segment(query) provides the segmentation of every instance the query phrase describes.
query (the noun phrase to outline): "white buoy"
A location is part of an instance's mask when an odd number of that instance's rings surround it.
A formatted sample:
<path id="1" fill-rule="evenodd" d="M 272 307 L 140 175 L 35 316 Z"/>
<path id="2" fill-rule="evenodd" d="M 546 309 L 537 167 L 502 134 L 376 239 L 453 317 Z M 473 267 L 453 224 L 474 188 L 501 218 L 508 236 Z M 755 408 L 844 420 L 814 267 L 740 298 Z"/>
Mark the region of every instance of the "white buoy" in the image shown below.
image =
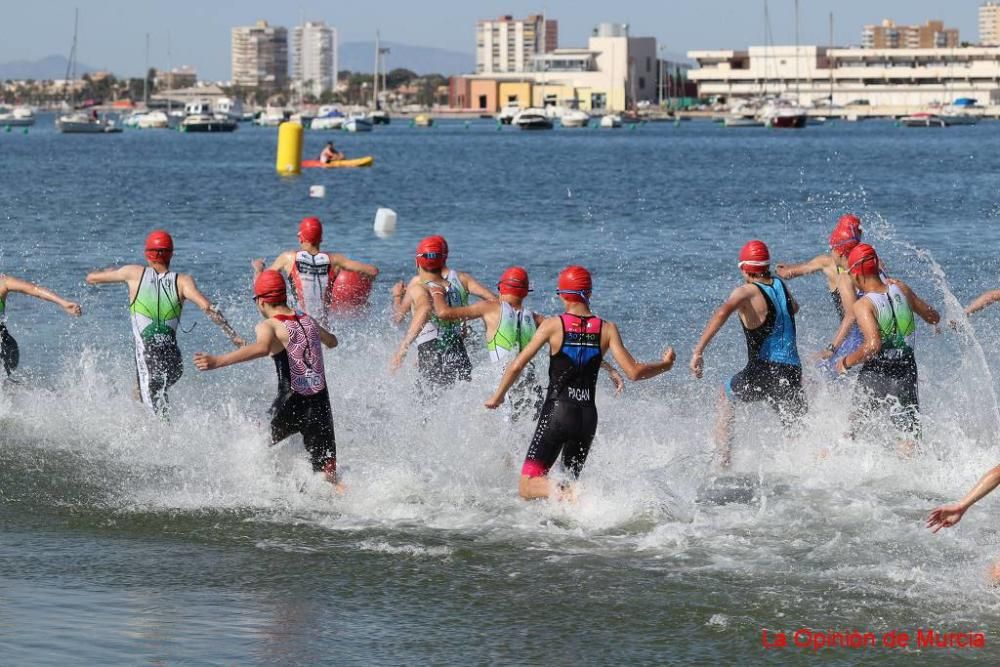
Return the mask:
<path id="1" fill-rule="evenodd" d="M 324 198 L 326 193 L 324 185 L 311 185 L 309 189 L 309 196 L 312 198 Z"/>
<path id="2" fill-rule="evenodd" d="M 397 216 L 396 212 L 391 209 L 385 208 L 379 208 L 376 212 L 374 220 L 374 233 L 380 238 L 384 239 L 390 237 L 395 233 L 396 227 Z"/>

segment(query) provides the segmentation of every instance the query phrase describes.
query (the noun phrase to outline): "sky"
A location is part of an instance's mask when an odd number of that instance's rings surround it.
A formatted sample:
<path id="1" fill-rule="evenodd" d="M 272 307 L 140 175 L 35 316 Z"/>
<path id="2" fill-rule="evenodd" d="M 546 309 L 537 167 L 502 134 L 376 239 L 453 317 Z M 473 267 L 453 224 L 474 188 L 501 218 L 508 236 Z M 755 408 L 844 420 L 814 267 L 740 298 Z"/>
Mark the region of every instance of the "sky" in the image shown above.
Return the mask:
<path id="1" fill-rule="evenodd" d="M 264 19 L 274 25 L 293 26 L 304 20 L 324 20 L 338 28 L 341 42 L 371 41 L 377 28 L 385 41 L 474 53 L 476 20 L 510 13 L 518 17 L 541 12 L 559 21 L 560 46 L 584 46 L 594 24 L 605 21 L 629 24 L 632 36 L 654 36 L 669 53 L 682 54 L 691 49 L 740 48 L 764 42 L 764 0 L 649 0 L 608 4 L 605 0 L 503 0 L 388 0 L 355 2 L 319 0 L 0 0 L 0 62 L 37 59 L 54 54 L 68 55 L 72 40 L 74 7 L 80 7 L 78 60 L 88 65 L 111 70 L 120 75 L 140 75 L 145 65 L 145 33 L 151 34 L 150 65 L 166 68 L 168 34 L 172 65 L 193 64 L 202 79 L 223 80 L 230 78 L 230 28 Z M 863 25 L 891 17 L 898 23 L 920 23 L 935 17 L 960 30 L 962 40 L 977 40 L 977 0 L 800 0 L 800 44 L 828 44 L 828 13 L 834 12 L 834 42 L 839 45 L 858 44 Z M 795 43 L 794 0 L 768 0 L 774 44 Z"/>

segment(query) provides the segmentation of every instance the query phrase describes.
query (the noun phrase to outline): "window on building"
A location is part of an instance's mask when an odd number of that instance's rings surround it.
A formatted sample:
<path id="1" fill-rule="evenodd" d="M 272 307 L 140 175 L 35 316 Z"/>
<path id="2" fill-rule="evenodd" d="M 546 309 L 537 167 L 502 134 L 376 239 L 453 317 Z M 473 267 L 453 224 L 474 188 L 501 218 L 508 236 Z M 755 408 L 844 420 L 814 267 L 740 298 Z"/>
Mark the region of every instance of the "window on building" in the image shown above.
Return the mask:
<path id="1" fill-rule="evenodd" d="M 591 103 L 590 105 L 591 109 L 604 109 L 607 107 L 606 94 L 604 93 L 591 93 Z"/>
<path id="2" fill-rule="evenodd" d="M 507 98 L 507 104 L 511 106 L 513 106 L 518 104 L 518 97 L 515 93 L 515 95 L 508 95 Z"/>
<path id="3" fill-rule="evenodd" d="M 486 109 L 487 107 L 487 96 L 485 95 L 480 95 L 478 99 L 479 103 L 479 109 Z"/>
<path id="4" fill-rule="evenodd" d="M 646 71 L 647 73 L 651 72 L 651 58 L 647 56 L 646 59 Z"/>
<path id="5" fill-rule="evenodd" d="M 639 89 L 644 90 L 645 90 L 646 86 L 645 78 L 643 77 L 639 77 L 638 80 L 638 85 Z"/>

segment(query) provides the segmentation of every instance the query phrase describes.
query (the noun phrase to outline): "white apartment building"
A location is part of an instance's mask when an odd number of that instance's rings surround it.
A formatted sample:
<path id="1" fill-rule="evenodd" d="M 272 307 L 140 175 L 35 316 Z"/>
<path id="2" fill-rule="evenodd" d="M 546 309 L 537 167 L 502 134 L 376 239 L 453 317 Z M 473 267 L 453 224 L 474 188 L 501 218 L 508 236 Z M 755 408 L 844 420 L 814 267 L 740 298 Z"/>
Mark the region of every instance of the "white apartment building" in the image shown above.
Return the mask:
<path id="1" fill-rule="evenodd" d="M 231 56 L 233 84 L 240 87 L 259 89 L 269 93 L 284 91 L 287 87 L 288 75 L 288 47 L 287 30 L 283 27 L 271 26 L 265 21 L 259 21 L 253 26 L 232 28 Z"/>
<path id="2" fill-rule="evenodd" d="M 502 73 L 518 73 L 530 71 L 532 60 L 535 55 L 553 51 L 558 45 L 558 25 L 556 20 L 548 20 L 540 15 L 531 15 L 524 19 L 515 19 L 511 16 L 502 16 L 494 20 L 484 20 L 477 23 L 476 47 L 477 61 L 476 72 L 481 74 Z"/>
<path id="3" fill-rule="evenodd" d="M 1000 46 L 1000 2 L 997 0 L 988 0 L 979 7 L 978 16 L 979 42 L 981 46 Z"/>
<path id="4" fill-rule="evenodd" d="M 1000 103 L 1000 47 L 895 49 L 833 48 L 813 46 L 760 46 L 742 50 L 709 50 L 688 52 L 688 57 L 697 61 L 699 66 L 689 72 L 689 79 L 697 83 L 700 97 L 750 98 L 762 95 L 781 95 L 807 106 L 831 98 L 834 105 L 844 105 L 859 100 L 866 100 L 873 106 L 900 107 L 920 107 L 936 103 L 947 104 L 959 98 L 974 98 L 982 105 Z"/>
<path id="5" fill-rule="evenodd" d="M 337 30 L 323 22 L 308 22 L 292 29 L 291 48 L 291 78 L 300 94 L 310 94 L 318 98 L 325 92 L 333 90 L 336 84 L 337 68 Z"/>

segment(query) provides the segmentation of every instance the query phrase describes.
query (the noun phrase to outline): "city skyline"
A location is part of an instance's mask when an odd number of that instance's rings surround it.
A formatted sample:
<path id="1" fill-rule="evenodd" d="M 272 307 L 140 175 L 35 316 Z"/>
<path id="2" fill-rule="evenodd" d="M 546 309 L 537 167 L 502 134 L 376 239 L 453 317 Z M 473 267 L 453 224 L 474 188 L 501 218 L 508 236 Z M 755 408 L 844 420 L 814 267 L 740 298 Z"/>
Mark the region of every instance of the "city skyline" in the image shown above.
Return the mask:
<path id="1" fill-rule="evenodd" d="M 0 62 L 40 59 L 52 55 L 67 55 L 72 41 L 74 7 L 80 7 L 78 60 L 128 76 L 141 76 L 145 62 L 145 34 L 151 34 L 150 66 L 168 67 L 167 36 L 171 41 L 169 63 L 194 65 L 203 80 L 228 80 L 230 76 L 230 36 L 232 28 L 261 20 L 290 29 L 306 21 L 324 21 L 338 29 L 341 43 L 372 41 L 378 28 L 384 40 L 415 46 L 430 46 L 474 55 L 476 22 L 506 14 L 522 17 L 545 11 L 548 18 L 559 21 L 560 46 L 583 45 L 598 22 L 629 23 L 633 35 L 656 37 L 665 50 L 678 55 L 693 49 L 740 48 L 764 43 L 763 1 L 727 0 L 627 4 L 611 10 L 592 1 L 549 0 L 543 3 L 516 1 L 471 5 L 453 0 L 436 0 L 416 6 L 410 3 L 390 2 L 374 15 L 362 6 L 333 6 L 315 0 L 302 0 L 289 7 L 256 0 L 206 6 L 186 0 L 165 4 L 142 4 L 117 0 L 91 4 L 66 0 L 42 0 L 5 7 L 3 26 L 0 30 Z M 835 12 L 834 42 L 839 45 L 860 44 L 862 27 L 889 17 L 899 23 L 922 23 L 935 18 L 959 29 L 963 41 L 976 41 L 979 0 L 944 3 L 921 0 L 882 0 L 874 10 L 871 3 L 858 0 L 800 2 L 800 43 L 825 45 L 828 40 L 828 13 Z M 771 33 L 775 44 L 793 44 L 795 34 L 793 0 L 769 0 Z M 406 63 L 389 61 L 389 67 L 406 67 Z"/>

